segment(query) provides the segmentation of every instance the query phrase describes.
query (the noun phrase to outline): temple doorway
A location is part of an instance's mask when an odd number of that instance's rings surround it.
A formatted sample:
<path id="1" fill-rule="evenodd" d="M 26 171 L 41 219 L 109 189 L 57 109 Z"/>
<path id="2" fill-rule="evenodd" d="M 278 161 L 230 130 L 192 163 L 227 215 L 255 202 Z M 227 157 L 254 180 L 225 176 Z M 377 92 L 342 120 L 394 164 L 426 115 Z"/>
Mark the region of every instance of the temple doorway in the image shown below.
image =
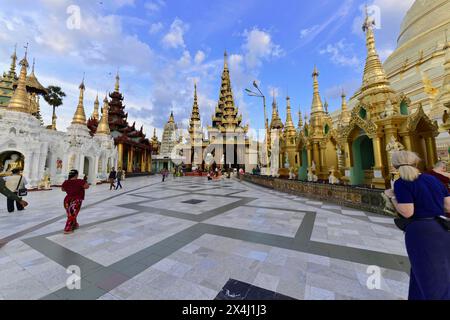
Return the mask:
<path id="1" fill-rule="evenodd" d="M 371 176 L 373 173 L 373 167 L 375 163 L 373 148 L 373 143 L 371 139 L 366 135 L 362 135 L 354 141 L 352 145 L 353 165 L 351 168 L 350 177 L 350 181 L 351 185 L 370 185 Z"/>
<path id="2" fill-rule="evenodd" d="M 25 158 L 23 154 L 19 152 L 15 151 L 6 151 L 1 153 L 0 154 L 0 175 L 10 175 L 12 170 L 15 169 L 24 170 Z"/>
<path id="3" fill-rule="evenodd" d="M 95 180 L 94 172 L 95 172 L 94 162 L 93 158 L 89 157 L 84 157 L 83 174 L 88 177 L 88 181 L 89 183 L 93 183 Z"/>
<path id="4" fill-rule="evenodd" d="M 307 152 L 306 148 L 303 148 L 300 153 L 301 161 L 301 165 L 299 169 L 299 180 L 303 181 L 307 181 L 308 160 Z"/>

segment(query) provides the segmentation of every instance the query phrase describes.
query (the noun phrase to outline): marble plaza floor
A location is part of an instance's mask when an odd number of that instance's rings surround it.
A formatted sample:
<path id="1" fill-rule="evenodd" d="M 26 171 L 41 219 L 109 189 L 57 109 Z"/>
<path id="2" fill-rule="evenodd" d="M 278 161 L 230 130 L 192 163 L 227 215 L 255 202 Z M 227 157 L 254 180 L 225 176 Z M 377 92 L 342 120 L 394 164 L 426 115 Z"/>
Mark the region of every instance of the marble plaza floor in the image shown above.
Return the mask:
<path id="1" fill-rule="evenodd" d="M 409 264 L 406 254 L 402 232 L 396 229 L 392 219 L 305 198 L 288 195 L 232 179 L 208 182 L 205 178 L 171 178 L 163 184 L 158 177 L 143 177 L 124 180 L 124 190 L 110 191 L 107 185 L 95 186 L 88 190 L 86 200 L 79 216 L 80 229 L 70 235 L 62 234 L 65 218 L 62 203 L 65 194 L 59 190 L 30 193 L 27 199 L 31 205 L 24 212 L 9 214 L 6 210 L 6 201 L 3 197 L 0 212 L 0 299 L 216 299 L 262 299 L 266 298 L 323 299 L 406 299 L 409 280 Z M 69 275 L 65 269 L 73 265 L 79 266 L 81 273 L 80 289 L 71 290 L 65 285 Z M 381 272 L 380 288 L 371 290 L 367 286 L 369 266 L 377 266 Z"/>

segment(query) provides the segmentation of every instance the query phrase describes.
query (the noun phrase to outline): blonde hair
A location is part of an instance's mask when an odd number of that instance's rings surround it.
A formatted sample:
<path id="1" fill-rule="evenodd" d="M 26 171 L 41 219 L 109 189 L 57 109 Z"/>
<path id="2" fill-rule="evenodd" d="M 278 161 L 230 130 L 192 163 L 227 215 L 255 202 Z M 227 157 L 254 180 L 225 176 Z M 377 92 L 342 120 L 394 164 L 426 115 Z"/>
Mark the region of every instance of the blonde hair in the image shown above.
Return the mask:
<path id="1" fill-rule="evenodd" d="M 421 172 L 417 169 L 417 165 L 421 160 L 417 154 L 409 151 L 397 151 L 392 154 L 392 164 L 394 168 L 398 169 L 400 176 L 403 180 L 410 181 L 415 181 L 419 176 Z"/>

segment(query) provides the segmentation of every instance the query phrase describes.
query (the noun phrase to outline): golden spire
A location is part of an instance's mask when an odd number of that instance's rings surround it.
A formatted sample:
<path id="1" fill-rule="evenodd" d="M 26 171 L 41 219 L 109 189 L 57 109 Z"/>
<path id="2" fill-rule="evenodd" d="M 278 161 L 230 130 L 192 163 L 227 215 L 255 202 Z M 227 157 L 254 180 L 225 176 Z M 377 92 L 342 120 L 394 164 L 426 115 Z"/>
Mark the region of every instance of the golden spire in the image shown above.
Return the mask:
<path id="1" fill-rule="evenodd" d="M 96 98 L 94 102 L 94 110 L 91 117 L 92 118 L 96 120 L 99 120 L 99 103 L 98 94 L 97 92 Z"/>
<path id="2" fill-rule="evenodd" d="M 349 111 L 348 110 L 346 98 L 346 94 L 345 94 L 344 90 L 342 90 L 341 99 L 342 97 L 341 110 L 340 121 L 340 125 L 344 125 L 349 123 L 351 119 L 351 115 Z"/>
<path id="3" fill-rule="evenodd" d="M 72 122 L 72 124 L 81 124 L 86 125 L 86 119 L 83 102 L 84 98 L 85 85 L 84 84 L 84 75 L 83 78 L 82 82 L 79 87 L 80 91 L 79 97 L 79 101 Z"/>
<path id="4" fill-rule="evenodd" d="M 120 79 L 119 72 L 118 70 L 115 78 L 116 79 L 115 86 L 115 92 L 119 93 L 120 85 Z"/>
<path id="5" fill-rule="evenodd" d="M 228 55 L 226 50 L 225 49 L 224 56 L 224 71 L 225 69 L 228 70 Z"/>
<path id="6" fill-rule="evenodd" d="M 195 127 L 197 131 L 200 126 L 200 114 L 198 104 L 197 89 L 197 85 L 195 82 L 194 87 L 194 99 L 191 116 L 189 126 L 189 133 L 192 134 L 194 133 L 194 129 Z"/>
<path id="7" fill-rule="evenodd" d="M 34 75 L 35 67 L 35 58 L 33 58 L 32 69 L 32 70 L 31 74 Z"/>
<path id="8" fill-rule="evenodd" d="M 299 129 L 303 127 L 303 122 L 301 110 L 301 107 L 299 107 L 298 117 L 299 115 L 298 127 Z"/>
<path id="9" fill-rule="evenodd" d="M 389 84 L 384 70 L 378 54 L 376 50 L 375 39 L 373 29 L 375 21 L 369 17 L 367 6 L 366 7 L 366 17 L 362 28 L 366 35 L 366 39 L 367 55 L 364 72 L 362 90 L 363 90 L 375 84 L 380 85 L 387 85 Z"/>
<path id="10" fill-rule="evenodd" d="M 282 129 L 283 127 L 283 125 L 280 117 L 278 111 L 277 103 L 276 101 L 275 92 L 273 92 L 272 114 L 272 118 L 270 126 L 271 129 Z"/>
<path id="11" fill-rule="evenodd" d="M 293 123 L 291 112 L 290 96 L 289 98 L 289 96 L 285 98 L 287 103 L 286 108 L 286 115 L 285 132 L 289 135 L 295 135 L 295 127 Z"/>
<path id="12" fill-rule="evenodd" d="M 8 107 L 11 110 L 19 112 L 29 113 L 30 101 L 26 89 L 27 73 L 27 69 L 29 65 L 27 60 L 27 56 L 28 44 L 27 44 L 24 58 L 20 62 L 21 68 L 17 88 L 16 88 L 10 101 Z"/>
<path id="13" fill-rule="evenodd" d="M 96 134 L 110 135 L 109 118 L 109 104 L 108 100 L 107 95 L 106 95 L 103 101 L 102 114 L 102 116 L 97 128 Z M 98 94 L 97 96 L 97 103 L 98 101 Z"/>
<path id="14" fill-rule="evenodd" d="M 312 75 L 313 79 L 313 98 L 311 110 L 311 114 L 321 112 L 323 112 L 323 106 L 321 98 L 319 92 L 319 86 L 318 79 L 319 73 L 316 66 L 314 66 L 314 70 Z"/>
<path id="15" fill-rule="evenodd" d="M 16 55 L 17 48 L 17 44 L 16 43 L 14 50 L 14 52 L 11 57 L 11 64 L 9 74 L 11 76 L 15 76 L 16 74 L 17 53 Z"/>
<path id="16" fill-rule="evenodd" d="M 172 110 L 169 118 L 168 123 L 174 123 L 175 122 L 174 119 L 173 111 Z"/>

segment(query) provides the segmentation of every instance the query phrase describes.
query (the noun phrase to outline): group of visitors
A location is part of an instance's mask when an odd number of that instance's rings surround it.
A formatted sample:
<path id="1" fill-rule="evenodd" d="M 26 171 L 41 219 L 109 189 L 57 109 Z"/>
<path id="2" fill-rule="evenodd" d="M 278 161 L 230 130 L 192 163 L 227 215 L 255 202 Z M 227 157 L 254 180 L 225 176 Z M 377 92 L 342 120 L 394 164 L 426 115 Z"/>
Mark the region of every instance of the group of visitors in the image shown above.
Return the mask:
<path id="1" fill-rule="evenodd" d="M 120 190 L 121 189 L 123 188 L 121 183 L 125 178 L 125 171 L 120 168 L 119 168 L 117 172 L 114 167 L 111 170 L 109 175 L 108 180 L 110 184 L 110 190 L 118 190 L 120 186 Z"/>
<path id="2" fill-rule="evenodd" d="M 416 154 L 408 151 L 400 151 L 392 154 L 392 166 L 398 170 L 400 177 L 395 183 L 393 190 L 386 190 L 385 194 L 390 198 L 398 213 L 403 219 L 396 219 L 396 225 L 405 232 L 405 243 L 411 266 L 409 293 L 409 300 L 450 300 L 450 234 L 449 230 L 450 220 L 444 215 L 449 215 L 450 209 L 449 176 L 446 171 L 447 166 L 445 162 L 438 162 L 433 170 L 424 174 L 419 171 L 418 165 L 421 160 Z"/>
<path id="3" fill-rule="evenodd" d="M 405 242 L 408 255 L 411 265 L 409 295 L 409 300 L 450 300 L 450 244 L 449 219 L 444 216 L 450 214 L 450 175 L 447 171 L 447 164 L 439 161 L 431 172 L 425 173 L 419 172 L 418 165 L 421 160 L 415 153 L 407 151 L 399 151 L 392 154 L 392 166 L 398 170 L 400 177 L 395 183 L 393 190 L 386 190 L 385 194 L 390 198 L 398 213 L 404 219 L 397 224 L 405 233 Z M 67 216 L 64 233 L 73 233 L 79 226 L 77 219 L 83 201 L 85 197 L 85 190 L 89 188 L 86 177 L 79 180 L 77 170 L 71 170 L 67 179 L 62 185 L 62 191 L 67 194 L 63 201 Z M 14 202 L 18 210 L 22 210 L 29 204 L 19 196 L 19 190 L 25 187 L 27 180 L 15 169 L 10 177 L 0 178 L 0 192 L 8 198 L 7 205 L 9 213 L 14 211 Z M 116 172 L 113 167 L 109 176 L 110 190 L 122 188 L 121 181 L 125 171 L 120 169 Z M 219 177 L 222 172 L 217 168 L 208 173 L 208 180 Z M 163 183 L 170 172 L 164 168 L 161 172 Z"/>

